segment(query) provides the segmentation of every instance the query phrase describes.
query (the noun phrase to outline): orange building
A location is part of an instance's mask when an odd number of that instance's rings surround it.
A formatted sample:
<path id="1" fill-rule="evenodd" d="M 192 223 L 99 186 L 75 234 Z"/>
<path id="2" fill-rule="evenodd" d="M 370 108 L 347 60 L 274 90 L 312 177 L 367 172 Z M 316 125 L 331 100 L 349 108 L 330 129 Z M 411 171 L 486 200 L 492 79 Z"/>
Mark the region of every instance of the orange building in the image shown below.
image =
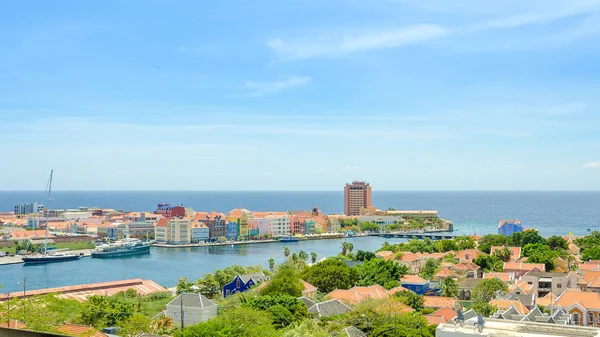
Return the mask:
<path id="1" fill-rule="evenodd" d="M 352 184 L 346 184 L 344 190 L 344 213 L 348 216 L 359 216 L 361 208 L 368 208 L 372 206 L 372 195 L 371 186 L 367 183 L 363 181 L 353 181 Z"/>

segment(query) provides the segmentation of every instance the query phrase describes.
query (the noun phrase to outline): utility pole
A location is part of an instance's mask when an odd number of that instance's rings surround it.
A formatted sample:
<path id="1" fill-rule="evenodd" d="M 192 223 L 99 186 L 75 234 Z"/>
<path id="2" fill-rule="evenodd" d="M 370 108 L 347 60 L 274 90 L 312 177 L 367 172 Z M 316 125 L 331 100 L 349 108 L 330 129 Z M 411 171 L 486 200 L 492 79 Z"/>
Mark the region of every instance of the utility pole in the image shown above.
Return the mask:
<path id="1" fill-rule="evenodd" d="M 28 278 L 24 277 L 23 282 L 23 295 L 26 296 L 26 283 L 27 279 Z"/>
<path id="2" fill-rule="evenodd" d="M 183 301 L 183 297 L 184 293 L 183 292 L 180 296 L 181 300 L 180 302 L 180 306 L 181 324 L 181 329 L 185 328 L 184 327 L 184 318 Z"/>

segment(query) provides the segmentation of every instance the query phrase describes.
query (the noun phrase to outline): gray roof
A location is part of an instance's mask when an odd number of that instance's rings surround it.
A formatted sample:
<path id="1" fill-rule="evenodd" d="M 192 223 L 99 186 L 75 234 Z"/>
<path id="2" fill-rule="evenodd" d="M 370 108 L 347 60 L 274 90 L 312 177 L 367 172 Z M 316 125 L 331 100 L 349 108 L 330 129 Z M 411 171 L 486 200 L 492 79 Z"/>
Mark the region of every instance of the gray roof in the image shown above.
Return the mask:
<path id="1" fill-rule="evenodd" d="M 570 273 L 552 272 L 543 272 L 533 271 L 529 271 L 524 276 L 546 277 L 565 277 Z"/>
<path id="2" fill-rule="evenodd" d="M 183 298 L 183 307 L 194 307 L 203 308 L 217 305 L 217 304 L 200 294 L 188 293 L 183 293 L 169 303 L 167 305 L 173 305 L 180 306 Z"/>
<path id="3" fill-rule="evenodd" d="M 345 327 L 343 336 L 354 337 L 365 337 L 368 335 L 359 329 L 354 326 L 350 326 L 346 328 Z"/>
<path id="4" fill-rule="evenodd" d="M 260 272 L 250 273 L 251 274 L 240 275 L 240 277 L 244 283 L 247 283 L 250 279 L 254 280 L 255 283 L 257 283 L 261 281 L 266 278 L 265 274 L 261 271 Z"/>
<path id="5" fill-rule="evenodd" d="M 308 307 L 306 308 L 310 308 L 316 304 L 316 302 L 308 298 L 303 296 L 304 297 L 300 297 L 297 299 L 301 301 Z"/>
<path id="6" fill-rule="evenodd" d="M 352 309 L 340 301 L 336 299 L 332 299 L 321 303 L 317 303 L 308 309 L 309 312 L 317 314 L 320 317 L 326 317 L 334 315 L 349 313 Z"/>
<path id="7" fill-rule="evenodd" d="M 519 314 L 512 304 L 509 308 L 503 311 L 498 311 L 491 317 L 498 319 L 504 319 L 516 321 L 525 321 L 540 323 L 546 323 L 566 325 L 570 322 L 569 315 L 559 310 L 555 314 L 551 316 L 543 313 L 535 306 L 528 314 L 524 315 Z"/>
<path id="8" fill-rule="evenodd" d="M 465 279 L 459 282 L 459 289 L 471 289 L 475 288 L 476 285 L 480 283 L 483 279 L 477 278 L 467 278 L 469 279 Z"/>

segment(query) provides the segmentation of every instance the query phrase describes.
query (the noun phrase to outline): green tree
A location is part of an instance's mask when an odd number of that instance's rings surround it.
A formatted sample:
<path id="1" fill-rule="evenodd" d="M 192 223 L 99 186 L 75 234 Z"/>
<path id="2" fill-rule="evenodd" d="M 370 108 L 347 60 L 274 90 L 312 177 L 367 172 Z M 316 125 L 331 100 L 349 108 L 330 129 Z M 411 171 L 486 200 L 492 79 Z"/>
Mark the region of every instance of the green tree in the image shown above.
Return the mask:
<path id="1" fill-rule="evenodd" d="M 450 277 L 446 277 L 443 281 L 441 285 L 442 292 L 442 296 L 451 297 L 455 298 L 458 297 L 459 287 L 457 281 Z"/>
<path id="2" fill-rule="evenodd" d="M 177 294 L 185 293 L 189 293 L 193 292 L 192 289 L 193 283 L 188 280 L 189 279 L 185 277 L 183 278 L 179 278 L 176 286 L 176 290 Z"/>
<path id="3" fill-rule="evenodd" d="M 293 324 L 287 329 L 283 332 L 283 337 L 304 337 L 308 336 L 313 337 L 330 337 L 331 335 L 314 320 L 307 319 Z"/>
<path id="4" fill-rule="evenodd" d="M 421 311 L 423 309 L 424 301 L 424 297 L 415 293 L 412 291 L 399 291 L 394 294 L 394 296 L 398 298 L 401 302 L 417 311 Z"/>
<path id="5" fill-rule="evenodd" d="M 454 239 L 454 243 L 455 242 L 458 249 L 458 250 L 473 249 L 475 248 L 476 244 L 474 239 L 470 236 L 459 236 Z"/>
<path id="6" fill-rule="evenodd" d="M 478 244 L 478 248 L 483 252 L 490 254 L 491 248 L 493 246 L 511 245 L 511 238 L 503 235 L 493 234 L 487 234 L 479 239 Z M 520 246 L 520 244 L 517 245 Z"/>
<path id="7" fill-rule="evenodd" d="M 503 262 L 497 256 L 493 255 L 479 255 L 474 261 L 475 264 L 482 268 L 483 272 L 503 272 Z"/>
<path id="8" fill-rule="evenodd" d="M 102 328 L 108 326 L 114 326 L 121 322 L 126 320 L 136 312 L 136 305 L 119 297 L 113 297 L 94 295 L 89 297 L 88 297 L 82 308 L 80 316 L 80 320 L 83 324 L 93 326 L 97 328 Z"/>
<path id="9" fill-rule="evenodd" d="M 494 306 L 484 302 L 477 302 L 472 305 L 472 309 L 477 313 L 480 314 L 485 317 L 488 317 L 492 315 L 497 311 L 497 307 Z"/>
<path id="10" fill-rule="evenodd" d="M 376 256 L 374 253 L 367 251 L 358 250 L 356 254 L 356 260 L 359 261 L 368 261 L 374 258 L 376 258 Z"/>
<path id="11" fill-rule="evenodd" d="M 209 273 L 203 278 L 196 281 L 200 293 L 208 298 L 212 299 L 218 294 L 219 294 L 222 288 L 219 282 L 214 275 Z"/>
<path id="12" fill-rule="evenodd" d="M 359 279 L 357 284 L 363 286 L 368 286 L 378 284 L 387 289 L 393 288 L 399 285 L 399 280 L 408 273 L 408 269 L 405 265 L 400 265 L 392 261 L 380 259 L 373 259 L 368 261 L 357 267 Z"/>
<path id="13" fill-rule="evenodd" d="M 564 238 L 560 236 L 555 235 L 548 238 L 547 238 L 546 242 L 549 247 L 554 250 L 562 249 L 563 250 L 568 250 L 568 242 Z"/>
<path id="14" fill-rule="evenodd" d="M 288 247 L 284 247 L 283 249 L 285 258 L 286 258 L 286 261 L 289 256 L 291 252 L 289 248 Z"/>
<path id="15" fill-rule="evenodd" d="M 300 251 L 298 254 L 299 259 L 304 260 L 302 261 L 306 261 L 308 258 L 309 257 L 307 253 L 303 251 Z"/>
<path id="16" fill-rule="evenodd" d="M 554 260 L 559 256 L 559 252 L 551 249 L 550 247 L 545 244 L 541 243 L 536 243 L 534 244 L 527 244 L 523 249 L 523 255 L 528 257 L 527 263 L 544 263 L 547 271 L 552 271 L 555 267 Z"/>
<path id="17" fill-rule="evenodd" d="M 268 260 L 270 272 L 272 273 L 274 272 L 275 264 L 275 260 L 273 258 L 269 258 L 269 260 Z"/>
<path id="18" fill-rule="evenodd" d="M 494 254 L 496 256 L 502 261 L 504 262 L 508 262 L 511 258 L 512 254 L 511 250 L 507 247 L 502 247 L 504 248 L 495 251 Z"/>
<path id="19" fill-rule="evenodd" d="M 445 240 L 442 240 L 438 241 L 438 251 L 441 252 L 455 251 L 459 250 L 458 245 L 457 245 L 455 240 L 443 239 Z"/>
<path id="20" fill-rule="evenodd" d="M 533 230 L 528 230 L 526 231 L 513 233 L 511 237 L 513 246 L 519 246 L 523 247 L 529 244 L 536 244 L 534 243 L 546 244 L 546 239 L 543 238 L 537 231 Z"/>
<path id="21" fill-rule="evenodd" d="M 294 267 L 287 264 L 283 264 L 278 267 L 276 272 L 272 278 L 260 292 L 261 295 L 289 295 L 295 297 L 301 297 L 304 287 L 295 271 Z"/>
<path id="22" fill-rule="evenodd" d="M 128 336 L 137 336 L 144 332 L 149 331 L 149 327 L 151 322 L 149 317 L 143 314 L 139 313 L 135 313 L 129 317 L 120 324 L 121 330 L 121 334 Z"/>
<path id="23" fill-rule="evenodd" d="M 341 255 L 347 255 L 347 254 L 352 252 L 353 248 L 353 244 L 349 242 L 344 241 L 343 243 L 342 241 L 342 250 Z"/>
<path id="24" fill-rule="evenodd" d="M 277 337 L 279 335 L 272 323 L 271 316 L 268 312 L 245 307 L 239 307 L 230 309 L 223 313 L 211 319 L 196 325 L 185 328 L 174 332 L 174 337 Z"/>
<path id="25" fill-rule="evenodd" d="M 304 269 L 300 276 L 305 281 L 317 287 L 322 293 L 328 293 L 336 289 L 348 289 L 355 285 L 358 279 L 357 269 L 348 267 L 345 263 L 331 259 L 327 259 Z"/>
<path id="26" fill-rule="evenodd" d="M 593 260 L 599 260 L 600 258 L 600 246 L 596 247 L 588 248 L 582 253 L 582 258 L 584 261 Z"/>
<path id="27" fill-rule="evenodd" d="M 311 263 L 314 264 L 316 263 L 317 259 L 317 253 L 313 252 L 310 253 L 311 259 Z"/>
<path id="28" fill-rule="evenodd" d="M 440 263 L 437 259 L 430 258 L 428 259 L 427 259 L 424 265 L 420 274 L 419 275 L 423 278 L 427 280 L 431 280 L 436 273 L 437 273 L 439 269 Z"/>
<path id="29" fill-rule="evenodd" d="M 491 301 L 494 297 L 497 291 L 507 291 L 508 287 L 503 281 L 497 278 L 493 278 L 491 279 L 485 279 L 477 284 L 473 291 L 472 297 L 474 302 L 481 303 L 487 303 Z"/>

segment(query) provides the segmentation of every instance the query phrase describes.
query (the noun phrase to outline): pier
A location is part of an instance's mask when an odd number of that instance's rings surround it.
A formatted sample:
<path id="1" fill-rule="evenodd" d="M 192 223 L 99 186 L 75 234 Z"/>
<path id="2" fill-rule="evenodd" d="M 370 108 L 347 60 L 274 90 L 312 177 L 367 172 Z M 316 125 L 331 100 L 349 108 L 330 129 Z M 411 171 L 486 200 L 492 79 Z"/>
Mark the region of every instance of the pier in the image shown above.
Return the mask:
<path id="1" fill-rule="evenodd" d="M 435 232 L 413 233 L 407 232 L 385 233 L 371 233 L 367 235 L 388 238 L 401 238 L 410 239 L 414 238 L 419 239 L 426 239 L 428 238 L 432 240 L 453 239 L 460 236 L 451 232 L 443 232 Z"/>

